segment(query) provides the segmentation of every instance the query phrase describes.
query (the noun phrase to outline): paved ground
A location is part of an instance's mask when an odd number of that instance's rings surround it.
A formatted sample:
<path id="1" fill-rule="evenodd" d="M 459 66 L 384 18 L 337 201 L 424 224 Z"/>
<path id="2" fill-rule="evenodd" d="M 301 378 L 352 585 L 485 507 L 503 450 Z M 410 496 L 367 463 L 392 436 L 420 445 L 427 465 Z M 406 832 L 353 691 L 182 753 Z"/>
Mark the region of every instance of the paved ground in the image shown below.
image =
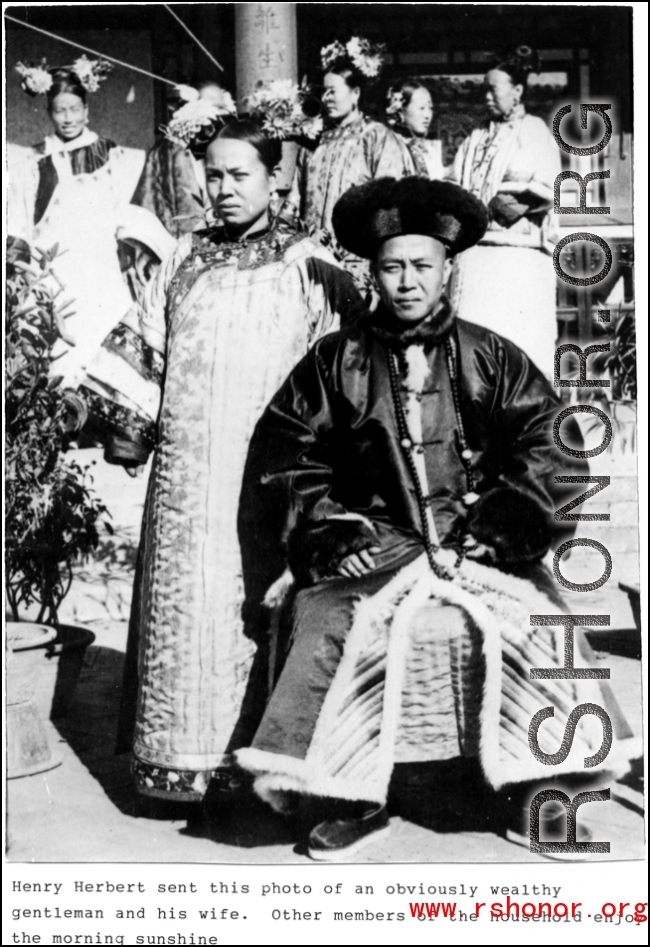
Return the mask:
<path id="1" fill-rule="evenodd" d="M 132 565 L 146 480 L 129 481 L 123 472 L 98 464 L 98 490 L 113 512 L 114 537 L 106 537 L 98 558 L 78 579 L 61 618 L 85 622 L 98 636 L 89 652 L 67 717 L 49 724 L 52 742 L 62 752 L 63 765 L 44 774 L 8 781 L 8 856 L 12 861 L 183 862 L 304 864 L 306 856 L 295 847 L 289 826 L 262 804 L 249 801 L 239 810 L 220 813 L 210 821 L 190 807 L 138 809 L 132 795 L 128 755 L 113 755 L 126 631 Z M 511 862 L 540 860 L 526 849 L 515 846 L 499 836 L 499 812 L 489 800 L 478 806 L 467 790 L 467 775 L 450 768 L 443 774 L 424 765 L 397 768 L 391 791 L 392 837 L 360 853 L 359 862 Z M 643 770 L 640 760 L 624 780 L 612 786 L 612 802 L 583 806 L 580 818 L 594 829 L 594 838 L 612 839 L 612 859 L 643 857 Z M 601 643 L 598 655 L 611 669 L 612 685 L 635 732 L 641 734 L 641 667 L 634 651 L 634 636 L 618 634 Z M 616 581 L 608 582 L 597 601 L 582 604 L 581 611 L 611 612 L 614 629 L 632 629 L 632 612 Z"/>
<path id="2" fill-rule="evenodd" d="M 95 861 L 108 862 L 151 861 L 249 863 L 300 863 L 305 857 L 295 849 L 288 826 L 262 804 L 249 803 L 240 811 L 225 813 L 210 824 L 185 807 L 137 812 L 131 788 L 128 755 L 115 756 L 113 751 L 126 630 L 124 623 L 106 622 L 91 625 L 98 638 L 90 650 L 67 718 L 50 725 L 52 742 L 62 752 L 63 765 L 44 774 L 8 781 L 8 811 L 9 859 L 21 861 Z M 468 789 L 454 784 L 462 775 L 447 772 L 443 786 L 435 786 L 433 772 L 424 765 L 399 768 L 392 790 L 392 811 L 400 813 L 393 818 L 391 838 L 359 854 L 359 861 L 401 862 L 530 861 L 538 860 L 526 850 L 497 837 L 498 814 L 487 805 L 478 812 L 476 803 L 462 804 Z M 623 782 L 612 787 L 613 802 L 590 805 L 581 810 L 585 821 L 595 829 L 595 838 L 616 839 L 611 858 L 639 858 L 643 854 L 642 767 L 637 766 Z M 603 654 L 612 670 L 612 681 L 623 708 L 636 730 L 640 732 L 640 661 Z"/>

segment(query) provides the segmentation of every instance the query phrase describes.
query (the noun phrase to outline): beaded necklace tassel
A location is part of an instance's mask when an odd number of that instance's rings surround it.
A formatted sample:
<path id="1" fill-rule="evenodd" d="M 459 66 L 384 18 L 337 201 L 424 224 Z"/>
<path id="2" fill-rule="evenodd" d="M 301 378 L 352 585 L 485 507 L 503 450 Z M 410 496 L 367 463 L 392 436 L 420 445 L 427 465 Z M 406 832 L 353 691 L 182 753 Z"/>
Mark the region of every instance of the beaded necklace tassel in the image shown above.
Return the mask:
<path id="1" fill-rule="evenodd" d="M 454 576 L 437 561 L 436 554 L 440 549 L 428 497 L 424 492 L 421 479 L 416 466 L 415 455 L 417 451 L 423 452 L 423 445 L 417 444 L 413 440 L 400 394 L 402 388 L 397 354 L 390 348 L 388 354 L 389 380 L 400 442 L 414 485 L 420 518 L 422 534 L 429 564 L 436 577 L 451 580 Z M 467 492 L 463 501 L 468 505 L 473 502 L 474 492 L 474 478 L 471 466 L 472 452 L 468 445 L 460 411 L 456 350 L 454 341 L 449 337 L 445 343 L 446 362 L 450 380 L 453 400 L 461 446 L 461 457 L 465 473 Z M 459 550 L 456 568 L 460 565 L 464 556 L 464 550 Z M 421 401 L 421 391 L 417 398 Z"/>
<path id="2" fill-rule="evenodd" d="M 458 382 L 458 371 L 456 341 L 450 336 L 445 343 L 446 358 L 451 384 L 452 395 L 460 440 L 461 452 L 461 458 L 465 471 L 467 490 L 463 500 L 466 506 L 472 505 L 479 498 L 475 491 L 475 479 L 471 464 L 473 453 L 468 444 L 461 412 Z"/>

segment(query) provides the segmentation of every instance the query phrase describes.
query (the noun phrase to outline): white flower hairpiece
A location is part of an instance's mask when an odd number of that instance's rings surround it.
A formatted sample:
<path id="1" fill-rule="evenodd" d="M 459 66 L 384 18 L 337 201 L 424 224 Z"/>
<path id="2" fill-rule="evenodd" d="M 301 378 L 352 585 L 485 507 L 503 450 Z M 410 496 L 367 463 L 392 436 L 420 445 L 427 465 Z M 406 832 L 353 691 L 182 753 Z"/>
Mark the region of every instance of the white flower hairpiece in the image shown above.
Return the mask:
<path id="1" fill-rule="evenodd" d="M 85 90 L 89 92 L 96 92 L 102 82 L 113 68 L 112 63 L 102 59 L 90 60 L 84 54 L 70 66 L 55 67 L 48 66 L 45 57 L 37 65 L 26 65 L 19 61 L 15 68 L 22 77 L 21 88 L 30 95 L 34 96 L 47 93 L 51 89 L 53 82 L 53 72 L 64 70 L 73 72 Z"/>
<path id="2" fill-rule="evenodd" d="M 326 69 L 339 59 L 340 59 L 346 56 L 346 48 L 338 41 L 335 42 L 321 49 L 321 63 L 323 68 Z"/>
<path id="3" fill-rule="evenodd" d="M 180 84 L 174 87 L 174 91 L 181 100 L 185 102 L 194 102 L 200 98 L 199 90 L 191 86 Z"/>
<path id="4" fill-rule="evenodd" d="M 383 44 L 372 45 L 366 38 L 354 36 L 344 45 L 337 41 L 321 49 L 321 61 L 323 69 L 328 69 L 337 61 L 344 58 L 348 58 L 359 72 L 369 78 L 374 78 L 378 76 L 384 61 L 385 48 Z"/>
<path id="5" fill-rule="evenodd" d="M 399 91 L 395 91 L 391 88 L 388 93 L 388 105 L 386 108 L 386 114 L 389 124 L 395 124 L 400 112 L 404 109 L 406 105 L 403 92 Z"/>
<path id="6" fill-rule="evenodd" d="M 315 117 L 305 117 L 300 126 L 299 134 L 301 134 L 305 137 L 311 139 L 318 139 L 324 128 L 322 116 L 317 116 Z"/>
<path id="7" fill-rule="evenodd" d="M 77 76 L 83 87 L 89 92 L 96 92 L 102 82 L 106 79 L 108 74 L 113 68 L 113 64 L 103 59 L 90 60 L 84 54 L 72 64 L 72 70 Z"/>
<path id="8" fill-rule="evenodd" d="M 278 79 L 265 83 L 260 82 L 254 92 L 244 100 L 245 110 L 255 119 L 260 122 L 262 128 L 271 138 L 286 139 L 292 137 L 301 137 L 316 138 L 322 130 L 322 119 L 318 117 L 307 117 L 303 110 L 303 103 L 308 95 L 307 90 L 298 86 L 289 79 Z"/>
<path id="9" fill-rule="evenodd" d="M 236 105 L 230 93 L 223 89 L 218 89 L 219 95 L 219 101 L 215 101 L 211 96 L 211 100 L 221 114 L 236 115 Z M 174 91 L 181 100 L 187 103 L 197 102 L 201 97 L 201 94 L 199 90 L 191 86 L 183 84 L 179 84 L 174 87 Z"/>
<path id="10" fill-rule="evenodd" d="M 220 101 L 217 105 L 217 107 L 221 113 L 236 116 L 237 112 L 236 104 L 231 94 L 227 90 L 222 90 Z"/>
<path id="11" fill-rule="evenodd" d="M 229 101 L 228 107 L 217 105 L 200 98 L 187 102 L 174 113 L 168 125 L 163 130 L 166 138 L 174 143 L 186 147 L 199 133 L 202 129 L 213 124 L 226 115 L 235 114 L 235 105 L 228 92 L 223 94 Z"/>
<path id="12" fill-rule="evenodd" d="M 21 62 L 16 63 L 16 70 L 22 77 L 21 88 L 30 95 L 34 96 L 47 93 L 52 85 L 52 77 L 48 69 L 45 58 L 39 65 L 29 66 Z"/>

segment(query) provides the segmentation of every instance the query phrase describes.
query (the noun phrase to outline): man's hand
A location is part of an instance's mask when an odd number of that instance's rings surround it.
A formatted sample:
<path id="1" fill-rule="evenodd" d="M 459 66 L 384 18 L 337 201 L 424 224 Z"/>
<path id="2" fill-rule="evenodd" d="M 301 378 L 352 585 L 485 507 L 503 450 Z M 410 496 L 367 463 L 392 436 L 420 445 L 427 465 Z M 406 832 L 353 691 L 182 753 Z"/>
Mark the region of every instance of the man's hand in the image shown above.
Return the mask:
<path id="1" fill-rule="evenodd" d="M 88 415 L 88 411 L 85 400 L 74 390 L 69 389 L 64 391 L 63 395 L 64 411 L 61 421 L 63 431 L 67 434 L 74 434 L 81 430 L 87 419 Z"/>
<path id="2" fill-rule="evenodd" d="M 382 547 L 376 546 L 371 546 L 370 548 L 347 556 L 339 563 L 337 570 L 340 575 L 349 578 L 359 578 L 368 574 L 376 568 L 375 563 L 372 556 L 380 553 Z"/>
<path id="3" fill-rule="evenodd" d="M 144 472 L 145 466 L 144 464 L 134 466 L 124 466 L 124 468 L 129 477 L 134 478 L 141 478 Z"/>

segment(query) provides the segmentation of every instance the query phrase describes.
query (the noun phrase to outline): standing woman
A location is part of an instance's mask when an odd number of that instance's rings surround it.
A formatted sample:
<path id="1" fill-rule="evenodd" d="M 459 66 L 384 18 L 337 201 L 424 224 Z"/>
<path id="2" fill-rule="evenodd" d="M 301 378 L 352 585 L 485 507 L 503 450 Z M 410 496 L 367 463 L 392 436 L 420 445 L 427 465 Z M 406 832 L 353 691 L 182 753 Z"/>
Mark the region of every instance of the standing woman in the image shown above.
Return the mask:
<path id="1" fill-rule="evenodd" d="M 260 678 L 249 679 L 256 645 L 244 634 L 242 560 L 237 529 L 238 502 L 249 439 L 266 403 L 315 339 L 356 315 L 361 302 L 351 280 L 325 249 L 270 212 L 281 155 L 281 142 L 267 137 L 253 122 L 236 120 L 224 127 L 206 149 L 207 188 L 221 225 L 181 237 L 174 252 L 162 264 L 144 295 L 109 337 L 79 392 L 88 409 L 87 431 L 104 442 L 108 460 L 131 467 L 142 464 L 154 450 L 132 609 L 123 710 L 136 719 L 133 739 L 135 786 L 145 796 L 190 801 L 201 800 L 215 771 L 228 782 L 228 754 L 251 739 L 265 703 L 263 645 Z"/>
<path id="2" fill-rule="evenodd" d="M 340 196 L 352 186 L 361 184 L 378 177 L 388 176 L 399 178 L 413 173 L 412 162 L 392 131 L 381 123 L 367 119 L 362 110 L 363 91 L 379 74 L 382 64 L 382 51 L 380 47 L 373 48 L 367 40 L 353 37 L 345 46 L 338 41 L 321 50 L 321 60 L 324 73 L 322 99 L 325 122 L 325 129 L 315 150 L 302 149 L 299 156 L 292 191 L 292 199 L 298 206 L 309 233 L 325 244 L 334 244 L 331 225 L 333 208 Z M 368 281 L 369 268 L 366 262 L 335 245 L 337 254 L 360 287 L 365 289 Z"/>
<path id="3" fill-rule="evenodd" d="M 515 55 L 496 64 L 485 75 L 485 100 L 489 116 L 485 126 L 474 130 L 459 148 L 450 177 L 478 197 L 488 206 L 491 218 L 487 233 L 477 246 L 457 258 L 452 275 L 450 297 L 459 317 L 487 327 L 511 339 L 547 374 L 551 374 L 557 334 L 556 311 L 556 279 L 551 257 L 554 245 L 550 228 L 554 179 L 561 170 L 559 151 L 550 131 L 542 119 L 527 114 L 524 104 L 529 73 L 533 70 L 531 49 L 521 46 Z"/>
<path id="4" fill-rule="evenodd" d="M 68 68 L 27 67 L 20 63 L 17 68 L 23 77 L 22 87 L 31 95 L 45 94 L 53 133 L 32 148 L 30 154 L 17 166 L 8 190 L 8 232 L 11 237 L 24 240 L 32 249 L 49 250 L 56 245 L 59 249 L 52 268 L 64 288 L 64 295 L 72 300 L 74 313 L 66 322 L 66 333 L 75 347 L 59 342 L 55 354 L 63 355 L 56 363 L 57 374 L 63 374 L 69 385 L 79 381 L 85 367 L 130 303 L 130 294 L 121 274 L 116 236 L 121 210 L 127 206 L 142 166 L 143 154 L 133 149 L 125 149 L 89 130 L 88 93 L 96 91 L 111 66 L 107 63 L 82 57 Z"/>
<path id="5" fill-rule="evenodd" d="M 414 78 L 408 78 L 403 80 L 389 90 L 386 113 L 389 124 L 408 153 L 417 175 L 434 180 L 441 179 L 446 175 L 442 160 L 442 144 L 440 140 L 432 140 L 427 137 L 433 117 L 433 104 L 430 92 L 420 81 Z"/>

